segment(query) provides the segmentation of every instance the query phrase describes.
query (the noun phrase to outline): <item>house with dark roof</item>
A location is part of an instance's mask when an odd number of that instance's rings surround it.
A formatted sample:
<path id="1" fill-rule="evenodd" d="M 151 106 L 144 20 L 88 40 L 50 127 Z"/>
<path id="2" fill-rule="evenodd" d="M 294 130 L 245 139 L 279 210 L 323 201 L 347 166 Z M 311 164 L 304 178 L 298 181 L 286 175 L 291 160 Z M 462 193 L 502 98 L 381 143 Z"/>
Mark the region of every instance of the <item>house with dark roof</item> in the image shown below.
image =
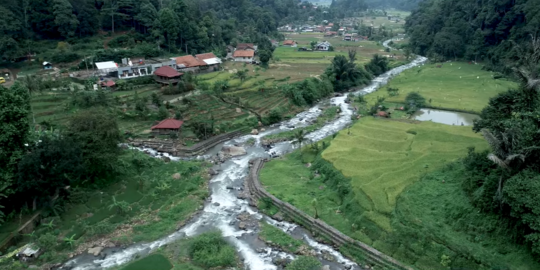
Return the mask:
<path id="1" fill-rule="evenodd" d="M 152 126 L 151 129 L 152 133 L 157 134 L 166 135 L 175 134 L 179 134 L 181 130 L 181 128 L 184 122 L 179 120 L 174 119 L 170 118 L 172 119 L 166 119 L 162 121 L 156 125 Z"/>
<path id="2" fill-rule="evenodd" d="M 256 51 L 256 46 L 252 43 L 238 43 L 236 47 L 236 50 L 251 50 Z"/>
<path id="3" fill-rule="evenodd" d="M 251 63 L 254 61 L 255 51 L 251 50 L 236 50 L 233 54 L 234 61 L 239 62 L 246 62 Z"/>
<path id="4" fill-rule="evenodd" d="M 173 68 L 168 66 L 163 66 L 155 71 L 154 74 L 154 80 L 162 84 L 175 84 L 179 82 L 183 73 L 179 73 L 176 69 Z"/>
<path id="5" fill-rule="evenodd" d="M 328 41 L 323 41 L 325 42 L 320 42 L 316 44 L 315 49 L 319 51 L 329 51 L 332 46 Z"/>

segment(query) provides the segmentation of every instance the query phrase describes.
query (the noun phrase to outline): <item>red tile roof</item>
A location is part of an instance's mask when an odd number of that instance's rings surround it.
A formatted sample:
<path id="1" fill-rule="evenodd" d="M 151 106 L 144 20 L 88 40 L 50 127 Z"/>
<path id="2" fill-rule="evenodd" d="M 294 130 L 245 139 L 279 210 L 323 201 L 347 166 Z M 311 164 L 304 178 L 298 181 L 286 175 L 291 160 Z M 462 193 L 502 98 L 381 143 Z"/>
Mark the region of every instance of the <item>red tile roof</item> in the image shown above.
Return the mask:
<path id="1" fill-rule="evenodd" d="M 205 60 L 214 58 L 218 58 L 212 53 L 205 53 L 203 54 L 197 54 L 196 57 L 198 60 Z"/>
<path id="2" fill-rule="evenodd" d="M 181 121 L 174 119 L 165 119 L 158 124 L 154 126 L 151 128 L 152 130 L 157 129 L 180 129 L 183 124 L 183 121 Z"/>
<path id="3" fill-rule="evenodd" d="M 177 66 L 178 65 L 183 65 L 187 68 L 193 67 L 204 66 L 207 64 L 203 62 L 203 61 L 196 58 L 191 55 L 188 55 L 184 56 L 175 58 Z"/>
<path id="4" fill-rule="evenodd" d="M 180 73 L 173 68 L 168 66 L 164 66 L 162 67 L 161 67 L 154 72 L 155 75 L 163 77 L 171 78 L 178 77 L 184 74 Z"/>
<path id="5" fill-rule="evenodd" d="M 293 45 L 296 43 L 292 40 L 285 40 L 283 43 L 283 45 Z"/>
<path id="6" fill-rule="evenodd" d="M 113 81 L 104 81 L 106 82 L 102 82 L 102 85 L 106 87 L 111 87 L 115 86 L 115 82 Z"/>
<path id="7" fill-rule="evenodd" d="M 248 50 L 236 50 L 233 55 L 235 57 L 254 57 L 254 51 Z"/>

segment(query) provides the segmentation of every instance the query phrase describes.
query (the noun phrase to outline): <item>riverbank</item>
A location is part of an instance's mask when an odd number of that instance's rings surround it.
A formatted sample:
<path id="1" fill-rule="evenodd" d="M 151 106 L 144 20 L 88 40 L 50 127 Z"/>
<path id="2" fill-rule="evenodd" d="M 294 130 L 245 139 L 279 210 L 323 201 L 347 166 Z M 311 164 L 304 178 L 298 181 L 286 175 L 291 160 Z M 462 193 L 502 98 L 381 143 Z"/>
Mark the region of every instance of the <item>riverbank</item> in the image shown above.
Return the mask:
<path id="1" fill-rule="evenodd" d="M 311 217 L 317 214 L 318 218 L 351 237 L 371 245 L 380 251 L 419 269 L 448 269 L 448 267 L 466 269 L 517 269 L 530 270 L 538 268 L 538 264 L 525 247 L 513 244 L 511 240 L 489 228 L 496 223 L 493 217 L 476 212 L 461 188 L 460 175 L 463 171 L 459 161 L 447 166 L 420 174 L 414 184 L 406 188 L 397 199 L 395 210 L 388 214 L 390 231 L 384 230 L 370 219 L 369 213 L 360 205 L 355 192 L 348 192 L 347 185 L 353 185 L 353 179 L 345 177 L 329 162 L 321 158 L 312 160 L 311 165 L 305 163 L 299 150 L 278 159 L 272 160 L 266 164 L 260 175 L 260 179 L 265 189 L 279 199 L 296 207 Z M 314 206 L 313 202 L 314 198 L 318 201 Z"/>
<path id="2" fill-rule="evenodd" d="M 95 191 L 73 190 L 68 197 L 64 212 L 60 212 L 58 217 L 44 215 L 41 224 L 19 241 L 18 246 L 30 242 L 41 249 L 41 256 L 30 264 L 45 269 L 81 254 L 87 254 L 87 259 L 103 258 L 106 254 L 102 250 L 126 246 L 134 243 L 152 241 L 176 230 L 197 214 L 208 195 L 208 167 L 204 162 L 194 161 L 164 162 L 137 151 L 126 150 L 121 157 L 122 173 L 114 184 Z M 5 260 L 3 267 L 11 267 L 12 260 Z"/>
<path id="3" fill-rule="evenodd" d="M 366 99 L 372 103 L 379 97 L 385 96 L 387 102 L 398 103 L 404 103 L 408 93 L 417 92 L 425 98 L 428 106 L 437 109 L 479 114 L 489 101 L 489 99 L 506 90 L 517 87 L 516 83 L 502 77 L 498 74 L 488 71 L 482 70 L 482 65 L 478 65 L 465 62 L 451 62 L 449 63 L 430 63 L 404 72 L 395 77 L 387 86 L 387 88 L 397 88 L 399 91 L 397 96 L 390 96 L 386 89 L 382 89 L 375 94 L 367 95 Z"/>

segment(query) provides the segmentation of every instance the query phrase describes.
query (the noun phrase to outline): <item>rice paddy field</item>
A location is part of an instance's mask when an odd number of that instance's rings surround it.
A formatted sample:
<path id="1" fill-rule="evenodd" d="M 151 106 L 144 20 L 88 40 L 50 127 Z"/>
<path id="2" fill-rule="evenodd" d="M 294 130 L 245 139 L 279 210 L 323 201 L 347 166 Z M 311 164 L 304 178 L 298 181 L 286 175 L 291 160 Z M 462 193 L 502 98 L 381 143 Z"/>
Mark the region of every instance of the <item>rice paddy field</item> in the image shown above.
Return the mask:
<path id="1" fill-rule="evenodd" d="M 411 92 L 419 92 L 428 102 L 429 107 L 444 109 L 466 111 L 475 113 L 479 113 L 488 103 L 489 99 L 506 90 L 517 87 L 516 83 L 504 78 L 495 79 L 497 74 L 483 70 L 481 65 L 470 64 L 466 62 L 455 62 L 451 63 L 439 63 L 429 64 L 408 70 L 395 77 L 387 87 L 399 88 L 399 96 L 385 98 L 387 102 L 403 103 L 407 94 Z M 377 96 L 387 95 L 378 91 L 367 96 L 367 100 L 375 100 Z"/>
<path id="2" fill-rule="evenodd" d="M 452 126 L 427 122 L 414 123 L 379 119 L 370 117 L 361 120 L 351 128 L 350 133 L 342 132 L 332 141 L 332 145 L 323 152 L 322 156 L 331 163 L 347 177 L 351 177 L 351 183 L 359 203 L 365 210 L 366 217 L 386 231 L 391 231 L 390 216 L 395 207 L 397 198 L 404 189 L 418 180 L 421 175 L 465 155 L 468 147 L 475 147 L 479 149 L 486 149 L 487 145 L 482 137 L 472 131 L 470 127 Z"/>

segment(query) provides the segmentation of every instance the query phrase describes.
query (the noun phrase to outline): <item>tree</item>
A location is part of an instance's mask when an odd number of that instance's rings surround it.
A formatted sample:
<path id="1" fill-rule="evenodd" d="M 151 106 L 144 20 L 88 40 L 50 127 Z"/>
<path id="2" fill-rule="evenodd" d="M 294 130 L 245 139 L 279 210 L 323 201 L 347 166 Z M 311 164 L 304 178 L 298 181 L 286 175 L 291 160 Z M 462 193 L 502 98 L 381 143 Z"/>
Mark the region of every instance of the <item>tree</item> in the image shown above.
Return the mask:
<path id="1" fill-rule="evenodd" d="M 294 137 L 295 143 L 299 144 L 299 147 L 301 150 L 303 142 L 307 141 L 305 136 L 306 134 L 304 129 L 298 129 L 294 135 Z"/>
<path id="2" fill-rule="evenodd" d="M 238 70 L 236 74 L 236 77 L 242 81 L 242 82 L 246 80 L 248 74 L 248 70 L 246 69 L 240 69 L 242 70 Z"/>
<path id="3" fill-rule="evenodd" d="M 70 138 L 62 136 L 42 136 L 39 141 L 31 145 L 27 148 L 29 152 L 22 158 L 18 165 L 18 172 L 17 191 L 32 200 L 33 210 L 35 210 L 38 202 L 47 198 L 51 200 L 55 197 L 59 196 L 60 189 L 70 186 L 74 187 L 80 184 L 80 179 L 84 178 L 85 172 L 82 150 L 79 143 Z"/>
<path id="4" fill-rule="evenodd" d="M 121 138 L 116 118 L 99 108 L 94 108 L 89 110 L 80 112 L 70 119 L 67 129 L 66 136 L 80 143 L 86 172 L 85 179 L 95 183 L 98 180 L 107 180 L 106 178 L 112 176 L 115 168 L 120 151 L 118 145 Z"/>
<path id="5" fill-rule="evenodd" d="M 29 96 L 27 91 L 20 82 L 16 82 L 10 89 L 0 86 L 0 165 L 0 190 L 5 197 L 13 194 L 14 190 L 12 186 L 17 168 L 17 164 L 22 157 L 28 144 L 29 136 L 29 123 L 28 119 L 30 103 Z"/>
<path id="6" fill-rule="evenodd" d="M 326 73 L 332 80 L 334 86 L 334 90 L 338 92 L 346 90 L 356 85 L 364 76 L 361 71 L 357 68 L 355 64 L 351 62 L 343 55 L 338 55 L 333 59 L 332 64 L 328 69 Z"/>
<path id="7" fill-rule="evenodd" d="M 349 61 L 350 63 L 354 63 L 357 59 L 356 54 L 357 56 L 357 51 L 353 49 L 349 49 L 348 51 L 348 55 Z"/>
<path id="8" fill-rule="evenodd" d="M 74 36 L 78 26 L 79 22 L 76 17 L 73 13 L 73 8 L 68 0 L 54 0 L 53 5 L 53 13 L 55 17 L 54 21 L 61 35 L 65 38 Z"/>
<path id="9" fill-rule="evenodd" d="M 269 65 L 268 64 L 272 56 L 272 52 L 267 50 L 263 50 L 258 52 L 260 61 L 261 61 L 261 65 L 265 68 L 268 68 Z"/>
<path id="10" fill-rule="evenodd" d="M 160 11 L 159 15 L 159 19 L 162 33 L 163 33 L 168 43 L 169 51 L 173 48 L 177 40 L 180 30 L 178 26 L 179 21 L 177 16 L 170 8 L 165 8 Z"/>
<path id="11" fill-rule="evenodd" d="M 415 112 L 421 108 L 425 106 L 425 102 L 426 102 L 425 98 L 422 96 L 417 92 L 411 92 L 406 96 L 405 100 L 407 109 L 411 114 Z"/>
<path id="12" fill-rule="evenodd" d="M 318 201 L 315 197 L 311 202 L 311 205 L 314 209 L 314 218 L 317 219 L 318 219 Z"/>

